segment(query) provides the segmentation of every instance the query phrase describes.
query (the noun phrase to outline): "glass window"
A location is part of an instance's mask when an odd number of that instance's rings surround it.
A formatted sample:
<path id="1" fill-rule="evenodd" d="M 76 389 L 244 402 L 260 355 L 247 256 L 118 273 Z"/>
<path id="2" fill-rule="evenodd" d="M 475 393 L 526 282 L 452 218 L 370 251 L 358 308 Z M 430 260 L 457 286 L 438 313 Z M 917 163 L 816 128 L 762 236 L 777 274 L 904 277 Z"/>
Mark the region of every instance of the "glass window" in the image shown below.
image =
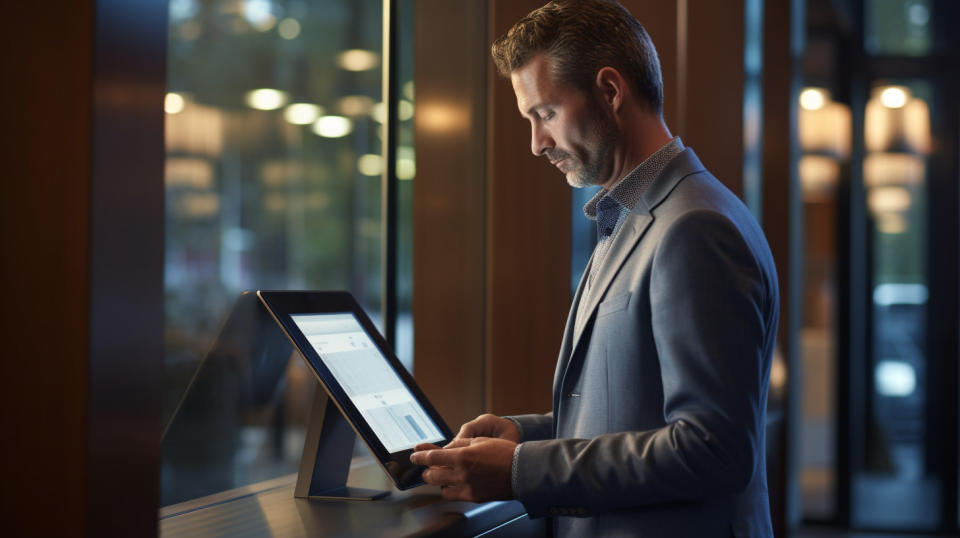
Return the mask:
<path id="1" fill-rule="evenodd" d="M 381 237 L 381 126 L 383 121 L 381 49 L 383 8 L 381 0 L 170 0 L 167 113 L 165 308 L 166 367 L 164 417 L 168 421 L 236 298 L 245 289 L 344 289 L 352 292 L 379 326 L 382 282 Z M 235 487 L 297 471 L 314 379 L 295 355 L 274 387 L 256 387 L 270 395 L 258 409 L 238 405 L 230 427 L 219 433 L 232 461 L 226 486 Z M 185 452 L 164 449 L 162 504 L 185 500 L 182 485 L 207 479 Z M 412 66 L 400 73 L 405 96 L 398 109 L 402 119 L 398 157 L 399 176 L 405 181 L 414 178 L 411 120 L 413 112 Z M 399 262 L 400 323 L 398 328 L 399 354 L 409 369 L 412 361 L 409 246 Z M 400 182 L 400 240 L 409 244 L 411 181 Z M 222 386 L 221 399 L 239 398 Z"/>
<path id="2" fill-rule="evenodd" d="M 928 85 L 918 81 L 896 84 L 884 82 L 874 86 L 865 108 L 865 157 L 863 163 L 863 177 L 871 228 L 872 303 L 871 354 L 868 360 L 869 371 L 865 454 L 853 481 L 853 522 L 858 525 L 885 528 L 936 529 L 940 520 L 940 482 L 934 470 L 928 431 L 928 359 L 927 346 L 928 258 L 927 157 L 930 151 L 930 91 Z"/>
<path id="3" fill-rule="evenodd" d="M 932 0 L 867 0 L 865 6 L 865 49 L 869 54 L 880 55 L 921 56 L 930 53 L 933 41 L 932 34 Z"/>
<path id="4" fill-rule="evenodd" d="M 846 182 L 845 172 L 851 151 L 852 123 L 850 109 L 846 104 L 835 101 L 830 91 L 822 87 L 809 87 L 800 92 L 798 122 L 801 151 L 798 174 L 802 186 L 804 218 L 804 312 L 800 339 L 802 382 L 802 415 L 799 438 L 801 503 L 804 517 L 813 520 L 827 520 L 835 516 L 837 501 L 835 494 L 837 485 L 836 460 L 837 443 L 835 438 L 837 406 L 835 402 L 837 361 L 837 256 L 838 186 Z"/>
<path id="5" fill-rule="evenodd" d="M 599 192 L 600 187 L 572 188 L 571 245 L 571 298 L 575 295 L 577 287 L 597 242 L 597 234 L 595 222 L 586 217 L 584 211 L 584 205 Z"/>

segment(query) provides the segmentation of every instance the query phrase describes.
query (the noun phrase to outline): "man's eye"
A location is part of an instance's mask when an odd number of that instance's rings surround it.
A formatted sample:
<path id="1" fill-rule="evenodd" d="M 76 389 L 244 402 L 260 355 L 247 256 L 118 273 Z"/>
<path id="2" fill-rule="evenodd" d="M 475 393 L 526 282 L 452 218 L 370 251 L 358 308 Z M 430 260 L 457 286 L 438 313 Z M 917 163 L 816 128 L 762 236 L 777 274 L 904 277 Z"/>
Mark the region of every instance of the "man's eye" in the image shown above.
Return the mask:
<path id="1" fill-rule="evenodd" d="M 549 111 L 544 115 L 542 119 L 546 121 L 552 119 L 555 115 L 556 114 L 552 111 Z"/>

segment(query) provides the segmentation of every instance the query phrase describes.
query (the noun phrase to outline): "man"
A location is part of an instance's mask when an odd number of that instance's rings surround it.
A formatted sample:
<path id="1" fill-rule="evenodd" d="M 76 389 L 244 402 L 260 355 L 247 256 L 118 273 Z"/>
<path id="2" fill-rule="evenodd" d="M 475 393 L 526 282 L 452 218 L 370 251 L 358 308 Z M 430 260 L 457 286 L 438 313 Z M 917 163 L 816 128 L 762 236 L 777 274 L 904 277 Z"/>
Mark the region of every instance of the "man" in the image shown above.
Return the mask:
<path id="1" fill-rule="evenodd" d="M 533 518 L 552 515 L 558 536 L 771 536 L 764 453 L 764 426 L 769 372 L 778 319 L 777 282 L 772 257 L 761 230 L 745 206 L 704 168 L 691 149 L 672 136 L 662 118 L 662 80 L 655 50 L 644 28 L 621 5 L 603 0 L 557 1 L 531 12 L 494 43 L 491 51 L 499 71 L 511 79 L 521 115 L 531 123 L 531 152 L 550 159 L 573 186 L 599 185 L 603 188 L 585 207 L 586 216 L 597 221 L 599 239 L 572 303 L 554 380 L 553 412 L 504 418 L 486 414 L 464 425 L 448 448 L 420 445 L 410 459 L 429 468 L 423 474 L 428 483 L 441 485 L 444 498 L 476 501 L 517 498 Z"/>

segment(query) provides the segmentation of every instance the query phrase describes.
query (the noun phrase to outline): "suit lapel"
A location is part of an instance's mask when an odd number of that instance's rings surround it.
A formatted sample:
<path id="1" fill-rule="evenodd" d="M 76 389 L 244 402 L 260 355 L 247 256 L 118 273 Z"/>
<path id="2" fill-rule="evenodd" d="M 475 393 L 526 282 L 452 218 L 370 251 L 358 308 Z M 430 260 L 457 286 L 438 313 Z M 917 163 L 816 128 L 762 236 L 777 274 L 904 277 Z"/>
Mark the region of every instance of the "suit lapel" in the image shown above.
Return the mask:
<path id="1" fill-rule="evenodd" d="M 554 396 L 558 392 L 561 379 L 572 354 L 576 316 L 579 306 L 580 301 L 584 301 L 584 296 L 585 284 L 589 276 L 596 250 L 594 249 L 581 277 L 570 308 L 559 355 L 557 367 L 555 372 L 554 387 Z"/>
<path id="2" fill-rule="evenodd" d="M 706 170 L 691 148 L 686 148 L 659 174 L 624 221 L 623 227 L 614 238 L 592 285 L 585 291 L 585 283 L 590 273 L 596 250 L 581 279 L 569 316 L 554 382 L 554 409 L 557 409 L 557 398 L 562 388 L 562 383 L 570 364 L 571 359 L 577 352 L 587 328 L 592 323 L 593 315 L 606 291 L 654 219 L 652 212 L 686 176 Z M 576 319 L 580 301 L 586 301 L 580 322 Z"/>
<path id="3" fill-rule="evenodd" d="M 653 220 L 652 216 L 645 212 L 641 213 L 636 209 L 627 216 L 622 228 L 613 239 L 605 258 L 600 266 L 593 282 L 589 289 L 582 299 L 586 301 L 581 317 L 576 325 L 573 338 L 574 348 L 581 338 L 585 328 L 602 297 L 632 250 Z"/>

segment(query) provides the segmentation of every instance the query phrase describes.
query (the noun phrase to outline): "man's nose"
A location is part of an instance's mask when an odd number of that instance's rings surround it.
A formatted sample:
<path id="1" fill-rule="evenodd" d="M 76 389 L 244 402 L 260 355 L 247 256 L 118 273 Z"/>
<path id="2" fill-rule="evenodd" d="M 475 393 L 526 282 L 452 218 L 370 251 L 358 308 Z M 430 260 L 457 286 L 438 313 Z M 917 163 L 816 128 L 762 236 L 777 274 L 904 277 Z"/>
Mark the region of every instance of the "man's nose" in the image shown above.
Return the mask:
<path id="1" fill-rule="evenodd" d="M 554 146 L 554 142 L 547 132 L 541 127 L 535 124 L 532 125 L 531 142 L 531 151 L 535 156 L 539 156 L 543 155 L 544 151 Z"/>

